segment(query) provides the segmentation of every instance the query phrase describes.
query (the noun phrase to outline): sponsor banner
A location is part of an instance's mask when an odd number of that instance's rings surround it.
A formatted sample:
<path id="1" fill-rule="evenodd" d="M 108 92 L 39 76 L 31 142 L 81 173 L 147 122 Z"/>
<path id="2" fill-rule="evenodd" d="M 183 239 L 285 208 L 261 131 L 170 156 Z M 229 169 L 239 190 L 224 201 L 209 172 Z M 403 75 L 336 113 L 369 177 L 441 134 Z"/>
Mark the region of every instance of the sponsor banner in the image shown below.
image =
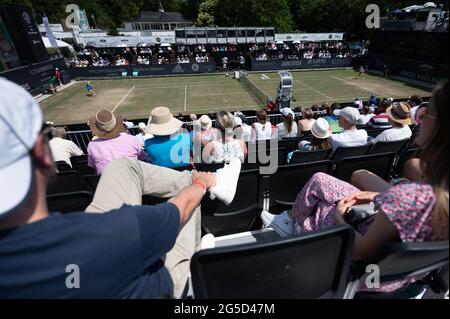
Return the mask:
<path id="1" fill-rule="evenodd" d="M 349 67 L 353 65 L 353 58 L 325 58 L 323 59 L 311 59 L 289 60 L 274 60 L 260 61 L 252 60 L 251 65 L 251 70 L 254 71 L 283 70 L 288 69 L 301 69 L 322 68 L 345 67 Z"/>
<path id="2" fill-rule="evenodd" d="M 81 29 L 82 32 L 88 32 L 90 31 L 90 27 L 86 12 L 83 8 L 82 10 L 79 11 L 79 25 Z"/>
<path id="3" fill-rule="evenodd" d="M 83 40 L 87 45 L 91 45 L 95 47 L 134 47 L 138 45 L 138 43 L 147 43 L 154 44 L 158 42 L 161 42 L 161 38 L 156 39 L 152 36 L 106 36 L 100 37 L 86 36 L 82 35 Z"/>
<path id="4" fill-rule="evenodd" d="M 387 69 L 389 75 L 393 75 L 408 78 L 413 80 L 426 82 L 435 84 L 439 82 L 443 79 L 448 79 L 448 65 L 438 64 L 408 59 L 404 59 L 381 55 L 370 54 L 367 59 L 366 64 L 372 69 L 384 72 Z"/>
<path id="5" fill-rule="evenodd" d="M 58 49 L 58 46 L 56 38 L 55 38 L 50 26 L 49 21 L 47 17 L 44 17 L 42 18 L 45 29 L 46 34 L 49 41 L 52 47 L 53 48 Z"/>
<path id="6" fill-rule="evenodd" d="M 189 74 L 213 73 L 216 71 L 216 67 L 215 63 L 209 62 L 210 63 L 176 64 L 146 65 L 142 65 L 102 67 L 73 68 L 69 69 L 72 78 L 80 78 L 103 77 L 141 76 Z"/>
<path id="7" fill-rule="evenodd" d="M 42 93 L 42 89 L 46 90 L 51 76 L 54 75 L 55 68 L 60 68 L 58 69 L 63 70 L 67 67 L 63 58 L 62 58 L 52 60 L 35 64 L 20 68 L 0 73 L 0 77 L 5 77 L 5 78 L 14 82 L 28 90 L 32 95 L 36 95 Z M 67 78 L 67 76 L 63 76 L 64 83 L 70 81 L 70 78 Z M 62 74 L 66 73 L 64 70 Z"/>
<path id="8" fill-rule="evenodd" d="M 307 41 L 311 42 L 326 41 L 342 41 L 344 38 L 344 33 L 294 33 L 292 34 L 275 34 L 275 41 Z"/>

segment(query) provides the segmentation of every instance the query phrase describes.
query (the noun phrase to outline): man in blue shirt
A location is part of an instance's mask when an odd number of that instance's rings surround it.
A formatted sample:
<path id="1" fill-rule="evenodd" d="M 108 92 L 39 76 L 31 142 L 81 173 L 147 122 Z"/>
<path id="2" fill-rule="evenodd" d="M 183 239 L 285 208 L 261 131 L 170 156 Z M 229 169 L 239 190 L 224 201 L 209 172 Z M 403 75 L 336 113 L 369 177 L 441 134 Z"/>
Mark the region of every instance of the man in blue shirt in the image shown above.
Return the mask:
<path id="1" fill-rule="evenodd" d="M 43 116 L 40 108 L 31 96 L 21 87 L 4 79 L 0 79 L 0 172 L 0 260 L 0 298 L 154 298 L 168 295 L 181 296 L 187 281 L 190 258 L 197 249 L 200 235 L 198 206 L 206 191 L 229 205 L 233 199 L 240 170 L 240 161 L 236 160 L 215 173 L 180 172 L 142 162 L 135 159 L 122 158 L 112 161 L 103 172 L 92 202 L 84 213 L 61 214 L 48 212 L 46 200 L 47 183 L 55 173 L 55 166 L 45 132 L 42 128 Z M 168 203 L 152 206 L 141 206 L 143 193 L 170 199 Z"/>
<path id="2" fill-rule="evenodd" d="M 146 133 L 154 135 L 154 137 L 145 141 L 145 149 L 149 158 L 149 162 L 156 165 L 172 168 L 185 166 L 190 164 L 192 146 L 192 136 L 188 133 L 180 132 L 183 122 L 173 117 L 168 107 L 157 107 L 151 111 L 151 117 L 148 125 L 146 128 Z"/>
<path id="3" fill-rule="evenodd" d="M 86 86 L 86 88 L 90 95 L 91 96 L 95 97 L 98 94 L 96 94 L 92 85 L 90 81 L 87 81 Z"/>

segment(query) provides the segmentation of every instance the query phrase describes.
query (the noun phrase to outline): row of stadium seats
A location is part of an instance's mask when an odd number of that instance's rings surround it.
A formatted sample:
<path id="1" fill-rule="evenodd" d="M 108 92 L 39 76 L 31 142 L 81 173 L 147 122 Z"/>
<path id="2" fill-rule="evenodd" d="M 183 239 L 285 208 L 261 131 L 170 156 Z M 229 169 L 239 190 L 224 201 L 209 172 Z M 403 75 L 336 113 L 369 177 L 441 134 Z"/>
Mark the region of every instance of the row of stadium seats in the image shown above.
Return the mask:
<path id="1" fill-rule="evenodd" d="M 244 166 L 241 172 L 234 201 L 228 206 L 216 200 L 212 201 L 206 196 L 202 202 L 202 220 L 204 232 L 216 235 L 223 235 L 260 228 L 259 214 L 263 208 L 275 213 L 291 207 L 297 195 L 312 175 L 319 172 L 331 174 L 343 180 L 349 181 L 352 173 L 359 169 L 367 169 L 387 180 L 394 176 L 401 176 L 402 167 L 408 158 L 412 157 L 417 150 L 413 149 L 403 152 L 398 156 L 394 153 L 386 153 L 344 157 L 337 164 L 328 159 L 305 163 L 284 165 L 278 166 L 276 173 L 271 174 L 259 169 L 249 169 Z M 89 174 L 84 176 L 76 171 L 72 170 L 58 173 L 54 180 L 48 186 L 47 197 L 50 210 L 65 213 L 84 210 L 92 199 L 92 195 L 101 176 Z M 143 204 L 151 205 L 160 203 L 166 200 L 148 195 L 143 195 Z M 223 164 L 199 164 L 197 169 L 203 171 L 214 171 L 223 166 Z M 191 169 L 191 167 L 182 167 L 178 170 Z M 397 157 L 396 165 L 392 164 Z"/>

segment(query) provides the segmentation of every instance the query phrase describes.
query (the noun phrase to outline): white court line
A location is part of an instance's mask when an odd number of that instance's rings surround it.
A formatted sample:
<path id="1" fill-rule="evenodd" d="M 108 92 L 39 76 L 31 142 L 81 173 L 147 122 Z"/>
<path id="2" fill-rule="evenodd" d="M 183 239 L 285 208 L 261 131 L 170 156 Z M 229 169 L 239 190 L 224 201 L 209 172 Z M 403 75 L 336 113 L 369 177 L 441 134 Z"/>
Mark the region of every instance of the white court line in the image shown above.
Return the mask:
<path id="1" fill-rule="evenodd" d="M 191 94 L 190 97 L 209 97 L 214 96 L 231 95 L 247 95 L 250 93 L 246 92 L 225 92 L 227 93 L 210 94 Z"/>
<path id="2" fill-rule="evenodd" d="M 298 80 L 295 80 L 295 82 L 297 82 L 302 85 L 315 92 L 325 97 L 331 101 L 335 100 L 329 96 L 324 94 L 317 90 L 305 84 Z"/>
<path id="3" fill-rule="evenodd" d="M 384 96 L 388 96 L 387 95 L 379 92 L 377 92 L 373 90 L 363 86 L 361 86 L 355 83 L 350 82 L 341 78 L 334 76 L 329 76 L 335 79 L 343 82 L 349 85 L 356 86 L 356 87 L 378 95 Z"/>
<path id="4" fill-rule="evenodd" d="M 127 97 L 134 89 L 135 87 L 134 85 L 126 94 L 121 100 L 114 108 L 111 112 L 114 112 L 117 108 Z"/>
<path id="5" fill-rule="evenodd" d="M 142 85 L 137 85 L 136 88 L 141 89 L 145 88 L 146 89 L 163 89 L 178 88 L 185 84 L 178 84 L 180 85 L 164 86 L 156 86 L 148 85 L 150 86 Z M 201 87 L 206 86 L 223 86 L 223 84 L 240 85 L 240 83 L 238 82 L 213 82 L 215 83 L 196 84 L 189 84 L 190 87 L 195 86 Z"/>
<path id="6" fill-rule="evenodd" d="M 187 85 L 185 85 L 185 90 L 184 105 L 184 111 L 186 111 L 187 107 Z"/>

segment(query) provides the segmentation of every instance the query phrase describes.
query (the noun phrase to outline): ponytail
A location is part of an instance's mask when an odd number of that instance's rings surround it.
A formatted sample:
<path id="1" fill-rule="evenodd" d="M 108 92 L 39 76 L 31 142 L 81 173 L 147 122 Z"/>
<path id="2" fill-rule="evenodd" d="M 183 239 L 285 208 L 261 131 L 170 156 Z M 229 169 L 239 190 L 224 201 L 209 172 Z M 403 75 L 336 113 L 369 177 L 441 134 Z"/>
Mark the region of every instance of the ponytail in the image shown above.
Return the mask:
<path id="1" fill-rule="evenodd" d="M 292 131 L 293 121 L 294 121 L 292 116 L 293 115 L 289 114 L 288 115 L 285 119 L 286 126 L 288 133 L 291 133 Z"/>

